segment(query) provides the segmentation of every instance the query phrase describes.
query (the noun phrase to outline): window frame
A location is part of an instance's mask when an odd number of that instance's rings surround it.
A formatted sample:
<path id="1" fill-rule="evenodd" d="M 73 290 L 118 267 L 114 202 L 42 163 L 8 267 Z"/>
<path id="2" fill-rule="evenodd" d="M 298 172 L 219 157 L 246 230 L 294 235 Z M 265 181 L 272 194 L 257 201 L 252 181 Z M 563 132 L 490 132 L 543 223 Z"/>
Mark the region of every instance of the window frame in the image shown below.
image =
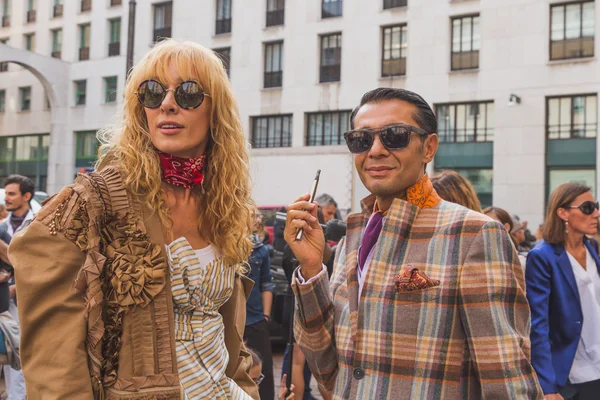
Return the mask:
<path id="1" fill-rule="evenodd" d="M 293 113 L 288 113 L 286 114 L 279 114 L 259 115 L 251 117 L 250 143 L 253 149 L 276 148 L 283 148 L 292 147 L 293 131 Z M 278 145 L 270 145 L 269 134 L 269 126 L 270 122 L 274 117 L 279 125 L 281 134 Z M 257 146 L 256 138 L 257 126 L 261 120 L 266 120 L 267 125 L 266 128 L 266 133 L 264 140 L 265 145 Z M 284 137 L 284 126 L 286 122 L 288 118 L 288 136 Z"/>
<path id="2" fill-rule="evenodd" d="M 75 80 L 73 81 L 75 97 L 75 106 L 85 106 L 87 101 L 87 82 L 86 78 L 81 80 Z M 81 90 L 81 84 L 83 84 L 83 90 Z M 80 102 L 81 98 L 83 98 L 83 102 Z"/>
<path id="3" fill-rule="evenodd" d="M 319 69 L 319 83 L 324 83 L 341 82 L 342 49 L 343 49 L 342 43 L 343 37 L 342 32 L 336 32 L 332 33 L 323 34 L 319 35 L 319 39 L 320 43 L 319 48 L 320 52 Z M 339 49 L 339 64 L 325 65 L 323 64 L 324 58 L 324 41 L 335 36 L 339 36 L 338 41 L 339 45 L 336 47 L 327 47 L 327 49 Z M 335 69 L 331 67 L 337 67 L 337 71 L 335 71 L 335 75 L 337 75 L 337 79 L 324 79 L 324 68 Z M 332 74 L 330 70 L 328 73 Z M 334 58 L 335 60 L 335 53 Z"/>
<path id="4" fill-rule="evenodd" d="M 581 139 L 590 139 L 598 137 L 598 94 L 593 92 L 589 93 L 547 96 L 546 97 L 546 101 L 545 135 L 546 140 L 558 140 Z M 584 136 L 574 136 L 574 118 L 574 103 L 573 99 L 579 97 L 583 97 L 584 99 L 588 97 L 596 97 L 596 106 L 594 109 L 596 113 L 595 120 L 595 135 L 591 137 L 585 136 L 587 124 L 585 113 L 586 106 L 584 104 L 584 121 L 583 128 Z M 561 131 L 560 129 L 561 123 L 560 99 L 564 99 L 567 98 L 571 99 L 569 112 L 570 120 L 569 137 L 561 137 Z M 557 138 L 550 138 L 550 101 L 559 99 L 558 122 L 558 127 Z"/>
<path id="5" fill-rule="evenodd" d="M 263 72 L 264 70 L 263 79 L 263 88 L 277 88 L 282 87 L 283 79 L 283 62 L 284 40 L 277 40 L 279 41 L 265 42 L 264 45 L 264 57 Z M 279 48 L 279 70 L 275 71 L 276 70 L 267 71 L 269 65 L 272 70 L 275 58 L 274 55 L 274 49 L 278 46 Z M 271 48 L 271 53 L 272 57 L 269 61 L 268 57 L 268 49 Z"/>
<path id="6" fill-rule="evenodd" d="M 118 76 L 107 76 L 103 78 L 104 84 L 104 104 L 112 104 L 117 102 L 118 84 Z M 114 88 L 110 88 L 109 82 L 114 82 Z"/>
<path id="7" fill-rule="evenodd" d="M 19 87 L 19 111 L 22 112 L 26 112 L 31 111 L 31 104 L 32 86 L 22 86 L 24 87 Z M 27 103 L 27 107 L 25 109 L 24 105 L 24 101 L 28 102 Z M 27 94 L 27 96 L 24 95 Z"/>
<path id="8" fill-rule="evenodd" d="M 59 52 L 59 54 L 62 50 L 63 34 L 63 29 L 61 28 L 51 29 L 51 39 L 52 53 Z M 58 41 L 58 48 L 56 45 L 55 47 L 57 41 Z M 57 39 L 58 36 L 58 40 L 55 39 Z"/>
<path id="9" fill-rule="evenodd" d="M 306 147 L 329 146 L 334 146 L 345 145 L 345 141 L 343 135 L 346 131 L 342 131 L 342 118 L 346 113 L 348 118 L 347 123 L 349 130 L 351 125 L 350 119 L 352 110 L 343 110 L 319 111 L 305 113 L 305 125 L 306 127 L 304 143 Z M 337 143 L 325 143 L 325 127 L 324 118 L 327 114 L 332 116 L 337 115 L 338 119 L 337 123 L 338 129 L 338 133 L 331 132 L 330 136 L 332 137 L 337 136 Z M 319 116 L 323 116 L 320 137 L 315 137 L 314 144 L 310 143 L 310 139 L 311 123 L 310 125 L 311 116 Z"/>
<path id="10" fill-rule="evenodd" d="M 343 15 L 343 0 L 321 0 L 321 19 L 325 19 L 342 17 Z M 332 3 L 337 3 L 336 8 L 340 7 L 339 8 L 339 14 L 335 14 L 331 13 L 331 15 L 328 15 L 329 11 L 328 10 L 326 14 L 325 7 L 326 9 L 325 4 L 334 4 Z"/>
<path id="11" fill-rule="evenodd" d="M 405 7 L 409 6 L 408 5 L 408 0 L 383 0 L 383 10 L 387 10 Z M 395 6 L 396 2 L 404 2 L 404 4 L 396 5 Z"/>
<path id="12" fill-rule="evenodd" d="M 478 100 L 476 101 L 460 102 L 438 103 L 434 104 L 435 116 L 438 123 L 437 135 L 438 135 L 440 143 L 488 143 L 494 141 L 495 133 L 495 126 L 490 126 L 488 122 L 489 114 L 487 106 L 491 104 L 494 108 L 494 120 L 495 118 L 495 104 L 494 100 Z M 482 130 L 478 127 L 476 115 L 473 121 L 473 140 L 467 140 L 457 141 L 459 129 L 465 133 L 461 136 L 467 137 L 467 126 L 468 120 L 467 116 L 468 110 L 468 106 L 477 105 L 478 107 L 477 111 L 480 112 L 480 105 L 486 105 L 484 127 Z M 439 111 L 439 107 L 451 107 L 454 106 L 454 125 L 451 131 L 452 140 L 445 140 L 449 137 L 444 126 L 444 135 L 440 134 Z M 465 106 L 465 112 L 464 127 L 459 127 L 457 123 L 458 119 L 458 106 Z M 477 140 L 477 138 L 483 136 L 484 140 Z"/>
<path id="13" fill-rule="evenodd" d="M 211 50 L 222 60 L 228 77 L 230 77 L 231 57 L 231 48 L 230 46 L 228 47 L 215 48 Z M 228 52 L 226 59 L 223 53 L 225 50 Z"/>
<path id="14" fill-rule="evenodd" d="M 480 41 L 479 39 L 480 44 L 478 50 L 473 50 L 474 37 L 473 26 L 474 18 L 479 18 L 479 27 L 481 27 L 481 17 L 480 13 L 472 13 L 474 14 L 459 15 L 450 17 L 450 26 L 451 30 L 450 35 L 450 67 L 451 71 L 474 70 L 479 69 L 480 65 L 481 39 L 481 31 L 479 31 Z M 474 51 L 477 51 L 477 66 L 455 68 L 453 62 L 453 54 L 471 53 L 472 58 Z M 463 21 L 468 18 L 472 19 L 471 20 L 471 34 L 470 39 L 471 51 L 462 51 L 462 39 Z M 460 20 L 460 51 L 456 52 L 453 49 L 454 27 L 454 20 Z"/>
<path id="15" fill-rule="evenodd" d="M 25 50 L 32 52 L 35 52 L 35 32 L 29 32 L 31 33 L 27 33 L 23 34 L 23 35 L 25 39 Z"/>
<path id="16" fill-rule="evenodd" d="M 6 111 L 6 89 L 0 89 L 0 113 L 5 113 Z"/>
<path id="17" fill-rule="evenodd" d="M 564 2 L 550 4 L 549 21 L 549 61 L 557 61 L 573 59 L 591 58 L 595 56 L 595 41 L 596 31 L 595 4 L 595 0 L 578 0 L 574 1 Z M 583 55 L 576 57 L 572 57 L 566 56 L 562 58 L 552 58 L 552 46 L 553 42 L 564 42 L 571 39 L 566 39 L 567 25 L 567 6 L 579 4 L 580 8 L 580 36 L 574 39 L 582 40 L 589 37 L 583 36 L 583 17 L 584 19 L 583 6 L 585 3 L 590 3 L 594 4 L 594 35 L 591 37 L 592 41 L 592 55 Z M 552 34 L 553 9 L 560 7 L 564 8 L 563 17 L 563 34 L 564 38 L 561 40 L 552 41 Z"/>
<path id="18" fill-rule="evenodd" d="M 86 150 L 82 147 L 85 147 L 85 140 L 90 137 L 94 136 L 93 137 L 96 141 L 97 149 L 99 148 L 101 144 L 97 138 L 97 131 L 75 131 L 76 138 L 75 155 L 75 159 L 80 161 L 87 160 L 97 160 L 97 150 L 93 156 L 85 155 L 80 155 L 79 149 Z"/>
<path id="19" fill-rule="evenodd" d="M 153 19 L 152 20 L 153 37 L 152 39 L 155 44 L 166 38 L 172 37 L 173 17 L 173 1 L 164 1 L 166 2 L 156 3 L 152 4 Z M 161 25 L 160 27 L 157 27 L 157 16 L 159 11 L 165 9 Z M 167 17 L 170 15 L 170 18 Z"/>
<path id="20" fill-rule="evenodd" d="M 382 78 L 387 78 L 395 76 L 406 76 L 407 56 L 402 57 L 402 49 L 403 39 L 405 39 L 405 35 L 408 36 L 408 27 L 407 23 L 402 23 L 398 24 L 381 26 L 381 69 L 380 73 Z M 403 68 L 404 72 L 399 74 L 394 74 L 384 75 L 384 67 L 385 61 L 401 61 L 399 60 L 404 60 L 403 64 Z M 394 28 L 400 28 L 400 57 L 396 59 L 392 58 L 391 57 L 392 50 L 391 46 L 394 42 L 392 36 Z M 390 60 L 385 60 L 385 33 L 387 29 L 391 30 L 390 35 L 391 42 L 390 45 Z M 403 43 L 408 43 L 407 38 Z M 404 29 L 406 31 L 404 34 Z"/>
<path id="21" fill-rule="evenodd" d="M 280 26 L 285 24 L 285 0 L 266 0 L 266 13 L 265 26 L 267 27 Z M 272 4 L 275 3 L 275 8 L 270 7 L 270 4 Z"/>
<path id="22" fill-rule="evenodd" d="M 215 35 L 230 34 L 232 31 L 232 12 L 233 0 L 216 0 L 215 19 Z M 221 18 L 218 17 L 221 15 Z"/>

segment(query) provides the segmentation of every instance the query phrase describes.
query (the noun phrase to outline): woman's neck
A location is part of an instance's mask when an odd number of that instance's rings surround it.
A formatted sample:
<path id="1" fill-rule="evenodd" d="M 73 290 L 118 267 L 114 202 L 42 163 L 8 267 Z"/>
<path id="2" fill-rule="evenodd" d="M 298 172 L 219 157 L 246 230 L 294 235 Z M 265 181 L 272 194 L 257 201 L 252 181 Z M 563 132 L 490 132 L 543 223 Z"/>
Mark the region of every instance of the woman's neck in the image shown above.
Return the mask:
<path id="1" fill-rule="evenodd" d="M 579 233 L 570 231 L 566 234 L 565 247 L 568 250 L 581 250 L 581 249 L 584 245 L 584 234 Z"/>
<path id="2" fill-rule="evenodd" d="M 176 206 L 182 203 L 187 203 L 195 197 L 195 190 L 192 188 L 187 188 L 176 186 L 163 182 L 162 182 L 161 186 L 166 195 L 167 199 L 170 204 L 167 204 L 168 207 Z"/>

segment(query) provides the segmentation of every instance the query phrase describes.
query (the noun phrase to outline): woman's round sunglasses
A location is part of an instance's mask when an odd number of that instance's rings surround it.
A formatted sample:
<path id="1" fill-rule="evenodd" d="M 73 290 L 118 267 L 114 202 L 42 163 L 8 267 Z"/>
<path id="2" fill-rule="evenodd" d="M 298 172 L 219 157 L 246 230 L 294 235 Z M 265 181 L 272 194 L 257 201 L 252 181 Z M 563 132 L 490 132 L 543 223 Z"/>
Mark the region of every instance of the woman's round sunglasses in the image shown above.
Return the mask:
<path id="1" fill-rule="evenodd" d="M 567 208 L 575 209 L 579 209 L 583 214 L 587 215 L 591 215 L 593 214 L 595 210 L 600 209 L 599 204 L 598 202 L 588 201 L 586 201 L 577 206 L 570 206 Z"/>
<path id="2" fill-rule="evenodd" d="M 410 141 L 411 133 L 414 132 L 424 136 L 429 135 L 426 131 L 420 128 L 405 124 L 396 124 L 378 128 L 369 128 L 352 130 L 344 133 L 344 138 L 351 153 L 357 154 L 366 152 L 370 150 L 374 142 L 374 136 L 378 134 L 381 142 L 386 149 L 391 150 L 397 150 L 405 148 L 409 145 Z"/>
<path id="3" fill-rule="evenodd" d="M 181 83 L 174 89 L 167 89 L 158 81 L 150 79 L 142 82 L 139 86 L 136 94 L 140 103 L 145 107 L 150 108 L 158 108 L 164 100 L 168 91 L 173 91 L 176 103 L 181 107 L 187 109 L 195 109 L 201 105 L 205 96 L 211 96 L 204 93 L 200 84 L 195 81 L 186 81 Z"/>

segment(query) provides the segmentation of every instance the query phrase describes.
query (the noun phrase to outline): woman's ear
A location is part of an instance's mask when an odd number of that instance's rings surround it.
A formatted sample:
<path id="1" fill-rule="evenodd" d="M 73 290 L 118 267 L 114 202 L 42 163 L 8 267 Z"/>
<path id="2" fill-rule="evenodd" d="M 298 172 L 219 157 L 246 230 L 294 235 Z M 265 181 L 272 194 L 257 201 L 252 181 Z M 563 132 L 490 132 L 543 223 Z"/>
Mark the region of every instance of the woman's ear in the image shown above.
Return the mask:
<path id="1" fill-rule="evenodd" d="M 504 225 L 508 233 L 509 231 L 510 233 L 510 225 L 509 223 L 505 223 Z"/>
<path id="2" fill-rule="evenodd" d="M 561 207 L 557 209 L 556 213 L 560 219 L 561 218 L 564 221 L 568 221 L 569 213 L 566 209 Z"/>

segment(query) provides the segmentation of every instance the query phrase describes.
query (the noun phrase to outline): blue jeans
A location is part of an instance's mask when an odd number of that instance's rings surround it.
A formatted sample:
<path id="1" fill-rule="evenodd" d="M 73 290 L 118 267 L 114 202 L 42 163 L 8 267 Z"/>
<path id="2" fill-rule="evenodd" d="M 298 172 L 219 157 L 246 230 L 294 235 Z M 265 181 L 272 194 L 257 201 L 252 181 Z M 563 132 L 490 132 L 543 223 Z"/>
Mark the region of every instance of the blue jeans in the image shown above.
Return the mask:
<path id="1" fill-rule="evenodd" d="M 312 374 L 308 366 L 307 362 L 305 362 L 303 374 L 304 378 L 305 387 L 304 391 L 303 400 L 306 400 L 312 398 L 311 390 L 310 385 Z M 282 375 L 288 372 L 289 360 L 289 354 L 288 347 L 286 347 L 282 367 Z"/>

